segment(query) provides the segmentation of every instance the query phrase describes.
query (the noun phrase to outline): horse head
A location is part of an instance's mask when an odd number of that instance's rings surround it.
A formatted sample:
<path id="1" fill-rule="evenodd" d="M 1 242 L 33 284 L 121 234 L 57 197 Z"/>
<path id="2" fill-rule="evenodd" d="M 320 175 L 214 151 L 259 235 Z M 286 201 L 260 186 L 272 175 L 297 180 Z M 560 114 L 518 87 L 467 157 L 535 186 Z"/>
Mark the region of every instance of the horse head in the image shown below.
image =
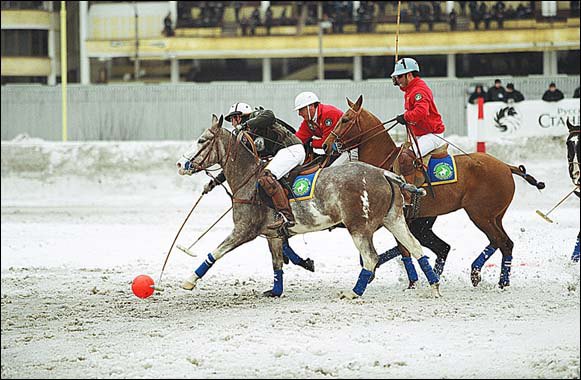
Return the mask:
<path id="1" fill-rule="evenodd" d="M 360 95 L 356 102 L 354 103 L 348 98 L 346 98 L 349 108 L 343 115 L 333 130 L 323 144 L 323 148 L 327 154 L 331 154 L 334 143 L 340 152 L 349 150 L 357 146 L 361 137 L 361 129 L 359 125 L 359 116 L 362 110 L 363 95 Z M 357 131 L 352 127 L 357 126 Z"/>
<path id="2" fill-rule="evenodd" d="M 223 149 L 218 141 L 220 136 L 225 130 L 222 128 L 223 120 L 222 114 L 219 118 L 213 113 L 211 127 L 206 129 L 198 139 L 196 143 L 185 153 L 181 157 L 176 164 L 178 168 L 178 173 L 182 175 L 186 174 L 190 175 L 206 169 L 213 165 L 221 163 L 221 156 L 224 153 L 220 154 Z"/>
<path id="3" fill-rule="evenodd" d="M 568 128 L 569 132 L 578 131 L 580 130 L 580 126 L 578 124 L 577 126 L 573 125 L 569 119 L 567 117 L 566 124 Z"/>

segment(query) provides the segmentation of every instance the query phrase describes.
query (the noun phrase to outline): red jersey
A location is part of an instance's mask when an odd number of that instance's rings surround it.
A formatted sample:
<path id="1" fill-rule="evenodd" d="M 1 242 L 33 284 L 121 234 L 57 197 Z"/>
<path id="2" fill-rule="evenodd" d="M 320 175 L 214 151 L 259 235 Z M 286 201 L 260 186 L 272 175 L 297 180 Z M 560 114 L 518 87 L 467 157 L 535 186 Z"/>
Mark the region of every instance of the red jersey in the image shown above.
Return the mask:
<path id="1" fill-rule="evenodd" d="M 443 133 L 445 129 L 442 119 L 435 105 L 432 92 L 425 82 L 420 77 L 414 77 L 404 89 L 400 88 L 405 93 L 404 97 L 405 101 L 405 109 L 404 118 L 416 136 L 420 136 L 432 133 L 439 134 Z"/>
<path id="2" fill-rule="evenodd" d="M 322 149 L 322 145 L 343 115 L 342 111 L 334 106 L 320 103 L 317 108 L 317 126 L 310 127 L 304 119 L 295 135 L 304 143 L 312 136 L 318 137 L 321 139 L 313 139 L 311 144 L 313 148 Z"/>

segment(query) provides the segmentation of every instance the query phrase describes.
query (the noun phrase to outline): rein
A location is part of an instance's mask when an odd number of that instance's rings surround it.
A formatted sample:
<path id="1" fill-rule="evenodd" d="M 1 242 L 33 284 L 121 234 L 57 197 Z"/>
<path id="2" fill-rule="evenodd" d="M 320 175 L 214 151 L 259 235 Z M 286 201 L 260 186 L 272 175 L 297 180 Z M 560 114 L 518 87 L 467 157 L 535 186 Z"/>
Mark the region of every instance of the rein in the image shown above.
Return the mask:
<path id="1" fill-rule="evenodd" d="M 217 160 L 224 169 L 231 162 L 235 161 L 238 155 L 238 150 L 240 145 L 251 153 L 257 166 L 255 170 L 251 171 L 244 179 L 237 189 L 232 189 L 232 193 L 227 192 L 233 203 L 254 204 L 260 204 L 262 203 L 256 200 L 256 191 L 251 199 L 246 199 L 236 198 L 235 196 L 253 177 L 257 177 L 262 170 L 262 166 L 260 160 L 255 144 L 251 136 L 246 132 L 242 132 L 233 138 L 231 136 L 228 140 L 228 144 L 224 158 L 222 160 L 218 149 L 216 149 Z M 200 151 L 189 160 L 191 163 L 202 151 L 207 150 L 207 152 L 200 163 L 197 167 L 201 170 L 205 161 L 207 160 L 217 140 L 218 132 L 214 132 L 210 129 L 209 131 L 212 133 L 213 137 L 208 149 L 204 149 Z M 242 143 L 243 138 L 251 145 L 251 149 Z"/>
<path id="2" fill-rule="evenodd" d="M 398 124 L 397 122 L 385 129 L 384 126 L 389 123 L 395 121 L 395 117 L 389 120 L 378 124 L 366 131 L 362 131 L 359 121 L 359 119 L 362 108 L 357 111 L 350 109 L 355 113 L 355 117 L 351 119 L 342 134 L 343 135 L 347 134 L 353 126 L 357 127 L 359 134 L 342 142 L 342 137 L 333 131 L 331 133 L 335 138 L 337 142 L 337 146 L 339 147 L 339 153 L 351 150 L 356 148 L 375 137 L 385 132 L 388 132 Z M 367 134 L 375 132 L 376 129 L 381 129 L 371 136 L 367 136 L 362 140 L 352 145 L 349 144 L 361 138 Z"/>

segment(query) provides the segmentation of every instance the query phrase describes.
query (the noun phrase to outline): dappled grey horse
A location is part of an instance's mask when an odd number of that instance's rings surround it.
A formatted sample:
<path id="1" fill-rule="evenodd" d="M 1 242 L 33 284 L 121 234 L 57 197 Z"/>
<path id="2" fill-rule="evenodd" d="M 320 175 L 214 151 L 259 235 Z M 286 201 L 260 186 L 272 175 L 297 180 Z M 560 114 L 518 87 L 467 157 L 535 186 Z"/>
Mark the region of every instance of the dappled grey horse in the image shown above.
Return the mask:
<path id="1" fill-rule="evenodd" d="M 358 161 L 341 166 L 325 168 L 318 174 L 313 199 L 292 202 L 292 209 L 296 218 L 296 225 L 287 231 L 292 235 L 320 231 L 343 223 L 351 235 L 362 259 L 362 268 L 355 286 L 351 291 L 340 292 L 341 298 L 353 299 L 363 294 L 378 262 L 378 256 L 372 241 L 374 232 L 383 226 L 389 230 L 399 242 L 403 244 L 416 259 L 422 258 L 422 248 L 407 227 L 403 212 L 403 199 L 398 182 L 391 178 L 394 174 Z M 257 155 L 241 143 L 242 133 L 237 136 L 222 127 L 223 117 L 212 116 L 212 126 L 204 131 L 194 147 L 177 162 L 180 175 L 191 175 L 217 164 L 221 166 L 233 193 L 233 213 L 234 229 L 220 245 L 208 255 L 206 260 L 181 284 L 184 289 L 191 290 L 215 262 L 237 247 L 262 235 L 267 238 L 272 257 L 274 276 L 274 287 L 263 294 L 270 296 L 280 296 L 283 291 L 283 267 L 282 239 L 278 232 L 265 227 L 274 220 L 275 212 L 264 203 L 257 194 L 257 179 L 264 167 Z M 435 296 L 439 296 L 439 281 L 429 264 L 426 273 Z"/>

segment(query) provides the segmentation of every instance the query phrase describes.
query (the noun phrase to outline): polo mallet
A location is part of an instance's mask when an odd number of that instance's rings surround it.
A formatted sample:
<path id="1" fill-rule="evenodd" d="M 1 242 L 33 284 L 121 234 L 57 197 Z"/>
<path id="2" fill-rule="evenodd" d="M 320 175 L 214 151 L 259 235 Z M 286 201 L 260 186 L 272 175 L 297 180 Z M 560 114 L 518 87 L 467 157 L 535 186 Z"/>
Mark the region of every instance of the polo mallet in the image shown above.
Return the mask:
<path id="1" fill-rule="evenodd" d="M 548 216 L 548 215 L 566 200 L 569 196 L 573 194 L 573 193 L 577 188 L 577 187 L 572 190 L 561 200 L 551 209 L 545 214 L 540 211 L 541 210 L 536 210 L 536 213 L 549 223 L 553 223 L 553 219 L 552 221 Z"/>
<path id="2" fill-rule="evenodd" d="M 185 253 L 192 257 L 196 257 L 197 256 L 190 251 L 193 246 L 208 232 L 232 209 L 232 206 L 227 210 L 205 231 L 187 248 L 184 247 L 179 244 L 176 245 L 176 247 Z"/>
<path id="3" fill-rule="evenodd" d="M 398 51 L 399 39 L 400 23 L 401 5 L 401 1 L 398 1 L 396 28 L 395 45 L 395 62 L 397 62 L 399 57 Z M 394 77 L 392 79 L 394 86 L 398 86 L 397 81 Z"/>
<path id="4" fill-rule="evenodd" d="M 172 249 L 180 233 L 190 216 L 201 200 L 203 198 L 202 197 L 206 194 L 202 193 L 186 217 L 184 221 L 178 231 L 171 245 L 164 262 L 159 278 L 157 285 L 155 284 L 151 285 L 152 288 L 157 291 L 162 291 L 165 289 L 160 286 L 163 273 L 169 258 Z"/>

